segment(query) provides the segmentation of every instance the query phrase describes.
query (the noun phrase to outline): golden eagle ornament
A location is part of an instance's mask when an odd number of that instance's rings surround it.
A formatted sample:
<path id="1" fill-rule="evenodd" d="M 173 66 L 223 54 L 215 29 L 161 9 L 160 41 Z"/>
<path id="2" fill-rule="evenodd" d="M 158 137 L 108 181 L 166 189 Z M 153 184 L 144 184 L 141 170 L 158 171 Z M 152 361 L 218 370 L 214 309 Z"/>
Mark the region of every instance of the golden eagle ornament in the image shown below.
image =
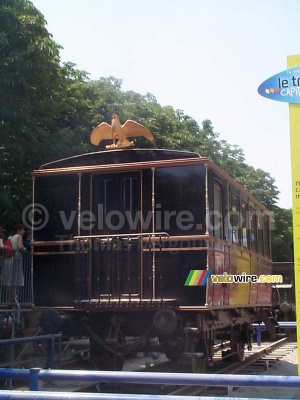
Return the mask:
<path id="1" fill-rule="evenodd" d="M 124 148 L 134 145 L 135 144 L 126 138 L 145 136 L 148 140 L 153 141 L 154 139 L 152 133 L 144 126 L 132 120 L 127 120 L 122 126 L 118 116 L 119 115 L 113 114 L 111 125 L 105 122 L 102 123 L 95 127 L 91 133 L 90 138 L 92 145 L 99 145 L 102 140 L 112 139 L 113 143 L 110 145 L 106 146 L 107 149 Z"/>

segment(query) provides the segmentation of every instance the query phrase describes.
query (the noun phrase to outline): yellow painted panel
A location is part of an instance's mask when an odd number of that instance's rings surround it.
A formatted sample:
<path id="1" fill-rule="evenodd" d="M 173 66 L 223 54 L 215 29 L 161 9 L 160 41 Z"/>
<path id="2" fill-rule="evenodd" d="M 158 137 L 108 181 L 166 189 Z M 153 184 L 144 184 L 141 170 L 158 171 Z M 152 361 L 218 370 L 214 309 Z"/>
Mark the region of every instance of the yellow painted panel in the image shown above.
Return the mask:
<path id="1" fill-rule="evenodd" d="M 230 304 L 232 305 L 245 304 L 249 304 L 249 299 L 250 283 L 238 283 L 236 284 L 231 284 L 230 291 Z M 250 273 L 250 259 L 245 256 L 246 254 L 233 250 L 232 258 L 233 258 L 235 266 L 235 271 L 231 271 L 232 274 L 241 275 L 244 271 L 248 276 Z"/>
<path id="2" fill-rule="evenodd" d="M 300 104 L 289 104 L 290 132 L 291 159 L 292 179 L 293 218 L 293 227 L 294 249 L 295 286 L 296 311 L 297 329 L 297 336 L 298 348 L 300 348 Z M 288 56 L 287 63 L 287 67 L 291 68 L 296 66 L 300 66 L 300 55 L 293 56 Z M 300 350 L 298 353 L 298 375 L 300 375 Z"/>

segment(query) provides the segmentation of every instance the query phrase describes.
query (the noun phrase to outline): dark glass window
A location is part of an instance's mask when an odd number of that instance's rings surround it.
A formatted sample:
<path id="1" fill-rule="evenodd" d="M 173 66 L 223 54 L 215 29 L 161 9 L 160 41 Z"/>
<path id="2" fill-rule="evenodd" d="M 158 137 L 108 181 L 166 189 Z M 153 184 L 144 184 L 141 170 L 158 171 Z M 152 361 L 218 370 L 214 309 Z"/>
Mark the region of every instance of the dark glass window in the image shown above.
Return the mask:
<path id="1" fill-rule="evenodd" d="M 216 238 L 220 239 L 223 239 L 223 220 L 222 199 L 222 188 L 220 184 L 216 182 L 214 182 L 213 189 L 214 190 L 213 194 L 214 194 L 213 200 L 214 204 L 213 217 L 212 219 L 211 217 L 213 234 Z"/>
<path id="2" fill-rule="evenodd" d="M 244 202 L 242 202 L 241 215 L 242 213 L 242 235 L 241 233 L 242 239 L 242 245 L 245 247 L 249 247 L 249 237 L 248 233 L 249 229 L 249 221 L 248 217 L 249 217 L 248 209 L 248 205 Z"/>
<path id="3" fill-rule="evenodd" d="M 271 256 L 270 251 L 271 248 L 270 243 L 270 218 L 267 216 L 265 216 L 264 219 L 264 255 L 268 257 L 270 257 Z"/>
<path id="4" fill-rule="evenodd" d="M 250 210 L 250 246 L 251 250 L 255 251 L 256 253 L 257 249 L 257 214 L 254 208 L 251 207 Z"/>
<path id="5" fill-rule="evenodd" d="M 264 226 L 262 213 L 258 211 L 257 216 L 257 244 L 258 252 L 261 254 L 263 254 L 264 250 L 264 237 L 263 232 Z"/>
<path id="6" fill-rule="evenodd" d="M 131 211 L 131 212 L 135 211 L 136 207 L 135 202 L 136 204 L 136 199 L 139 194 L 138 192 L 139 184 L 138 178 L 133 177 L 135 178 L 124 178 L 123 181 L 123 207 L 125 211 Z"/>
<path id="7" fill-rule="evenodd" d="M 232 243 L 236 243 L 240 244 L 241 221 L 240 211 L 239 198 L 237 195 L 233 194 L 231 196 L 230 210 L 229 225 L 229 234 L 230 240 Z"/>

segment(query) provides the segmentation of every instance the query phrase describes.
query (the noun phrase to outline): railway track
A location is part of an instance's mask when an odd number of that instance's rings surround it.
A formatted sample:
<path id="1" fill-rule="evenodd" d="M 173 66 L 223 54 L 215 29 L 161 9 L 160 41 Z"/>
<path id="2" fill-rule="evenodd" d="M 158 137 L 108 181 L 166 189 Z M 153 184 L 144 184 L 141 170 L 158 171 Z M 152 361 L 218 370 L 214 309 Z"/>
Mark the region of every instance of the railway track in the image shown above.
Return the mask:
<path id="1" fill-rule="evenodd" d="M 272 343 L 264 343 L 261 347 L 253 346 L 253 350 L 245 350 L 245 358 L 243 361 L 234 363 L 224 362 L 221 354 L 225 347 L 220 347 L 219 351 L 215 354 L 214 361 L 214 365 L 208 368 L 206 373 L 221 374 L 236 374 L 241 372 L 244 374 L 264 374 L 267 369 L 279 361 L 290 352 L 297 348 L 295 335 L 290 337 L 281 339 Z M 234 389 L 231 387 L 221 387 L 215 386 L 211 387 L 195 386 L 184 386 L 180 387 L 176 386 L 168 386 L 128 384 L 124 386 L 123 384 L 113 384 L 100 383 L 92 387 L 90 386 L 81 389 L 80 391 L 98 392 L 105 393 L 122 393 L 147 394 L 159 394 L 187 396 L 194 396 L 206 393 L 209 395 L 220 395 L 220 390 L 222 394 L 228 394 Z M 146 364 L 143 368 L 133 369 L 136 371 L 159 372 L 170 372 L 172 365 L 169 361 L 164 361 L 160 363 L 153 363 L 153 365 L 148 365 L 149 361 L 145 363 L 145 359 L 141 359 L 140 364 Z"/>
<path id="2" fill-rule="evenodd" d="M 227 342 L 220 346 L 216 346 L 213 366 L 208 367 L 206 373 L 221 374 L 236 374 L 241 372 L 244 374 L 264 374 L 267 369 L 279 361 L 290 352 L 297 348 L 297 344 L 295 341 L 295 336 L 281 339 L 272 343 L 265 343 L 260 347 L 254 345 L 252 350 L 245 350 L 245 358 L 243 361 L 234 363 L 225 362 L 222 358 L 222 351 L 226 350 Z M 215 386 L 211 387 L 189 386 L 178 387 L 149 385 L 128 385 L 116 384 L 113 388 L 111 384 L 101 383 L 92 385 L 87 383 L 75 388 L 68 384 L 64 389 L 59 382 L 54 383 L 54 388 L 50 388 L 50 382 L 45 385 L 48 390 L 64 390 L 86 392 L 119 393 L 156 394 L 165 394 L 186 396 L 197 395 L 207 392 L 210 395 L 220 394 L 221 390 L 222 394 L 231 392 L 232 388 L 217 387 Z M 161 363 L 156 360 L 150 361 L 150 358 L 146 358 L 135 359 L 135 364 L 131 364 L 131 360 L 127 360 L 127 371 L 168 372 L 172 371 L 177 372 L 170 361 L 165 361 L 164 357 L 160 356 Z M 88 368 L 82 364 L 81 367 L 75 366 L 76 369 Z"/>
<path id="3" fill-rule="evenodd" d="M 281 361 L 287 354 L 297 349 L 297 344 L 295 335 L 282 339 L 270 344 L 266 344 L 260 349 L 256 346 L 253 350 L 245 351 L 245 358 L 243 361 L 234 363 L 224 367 L 221 366 L 218 370 L 212 372 L 216 374 L 236 374 L 242 372 L 247 375 L 254 374 L 260 374 L 266 371 L 266 370 L 277 362 Z M 215 386 L 211 387 L 189 386 L 183 386 L 185 387 L 178 388 L 168 393 L 171 395 L 189 395 L 189 396 L 202 394 L 207 391 L 211 394 L 220 394 L 220 387 Z M 224 394 L 228 394 L 232 391 L 232 387 L 221 388 Z"/>

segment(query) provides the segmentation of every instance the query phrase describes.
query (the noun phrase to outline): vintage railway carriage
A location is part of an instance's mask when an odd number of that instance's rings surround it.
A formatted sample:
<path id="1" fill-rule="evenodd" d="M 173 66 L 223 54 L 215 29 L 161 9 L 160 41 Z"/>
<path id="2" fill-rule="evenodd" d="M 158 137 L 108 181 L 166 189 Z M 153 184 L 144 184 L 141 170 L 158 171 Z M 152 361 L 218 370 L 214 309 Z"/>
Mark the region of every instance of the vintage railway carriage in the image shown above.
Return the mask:
<path id="1" fill-rule="evenodd" d="M 271 302 L 271 284 L 250 282 L 244 283 L 213 282 L 211 275 L 265 275 L 271 273 L 269 215 L 264 206 L 208 159 L 191 152 L 151 149 L 121 149 L 81 155 L 50 163 L 33 172 L 33 180 L 35 211 L 33 224 L 34 236 L 34 270 L 35 304 L 39 307 L 54 307 L 65 314 L 70 335 L 85 331 L 91 338 L 91 358 L 104 359 L 103 354 L 114 355 L 115 366 L 120 367 L 124 355 L 135 347 L 148 342 L 147 336 L 159 337 L 161 350 L 188 370 L 197 371 L 203 369 L 206 360 L 212 357 L 215 338 L 223 336 L 230 339 L 234 359 L 242 357 L 245 343 L 249 342 L 247 327 L 249 323 L 263 319 Z M 126 347 L 125 337 L 133 337 L 137 340 Z M 206 283 L 199 278 L 205 276 Z"/>

